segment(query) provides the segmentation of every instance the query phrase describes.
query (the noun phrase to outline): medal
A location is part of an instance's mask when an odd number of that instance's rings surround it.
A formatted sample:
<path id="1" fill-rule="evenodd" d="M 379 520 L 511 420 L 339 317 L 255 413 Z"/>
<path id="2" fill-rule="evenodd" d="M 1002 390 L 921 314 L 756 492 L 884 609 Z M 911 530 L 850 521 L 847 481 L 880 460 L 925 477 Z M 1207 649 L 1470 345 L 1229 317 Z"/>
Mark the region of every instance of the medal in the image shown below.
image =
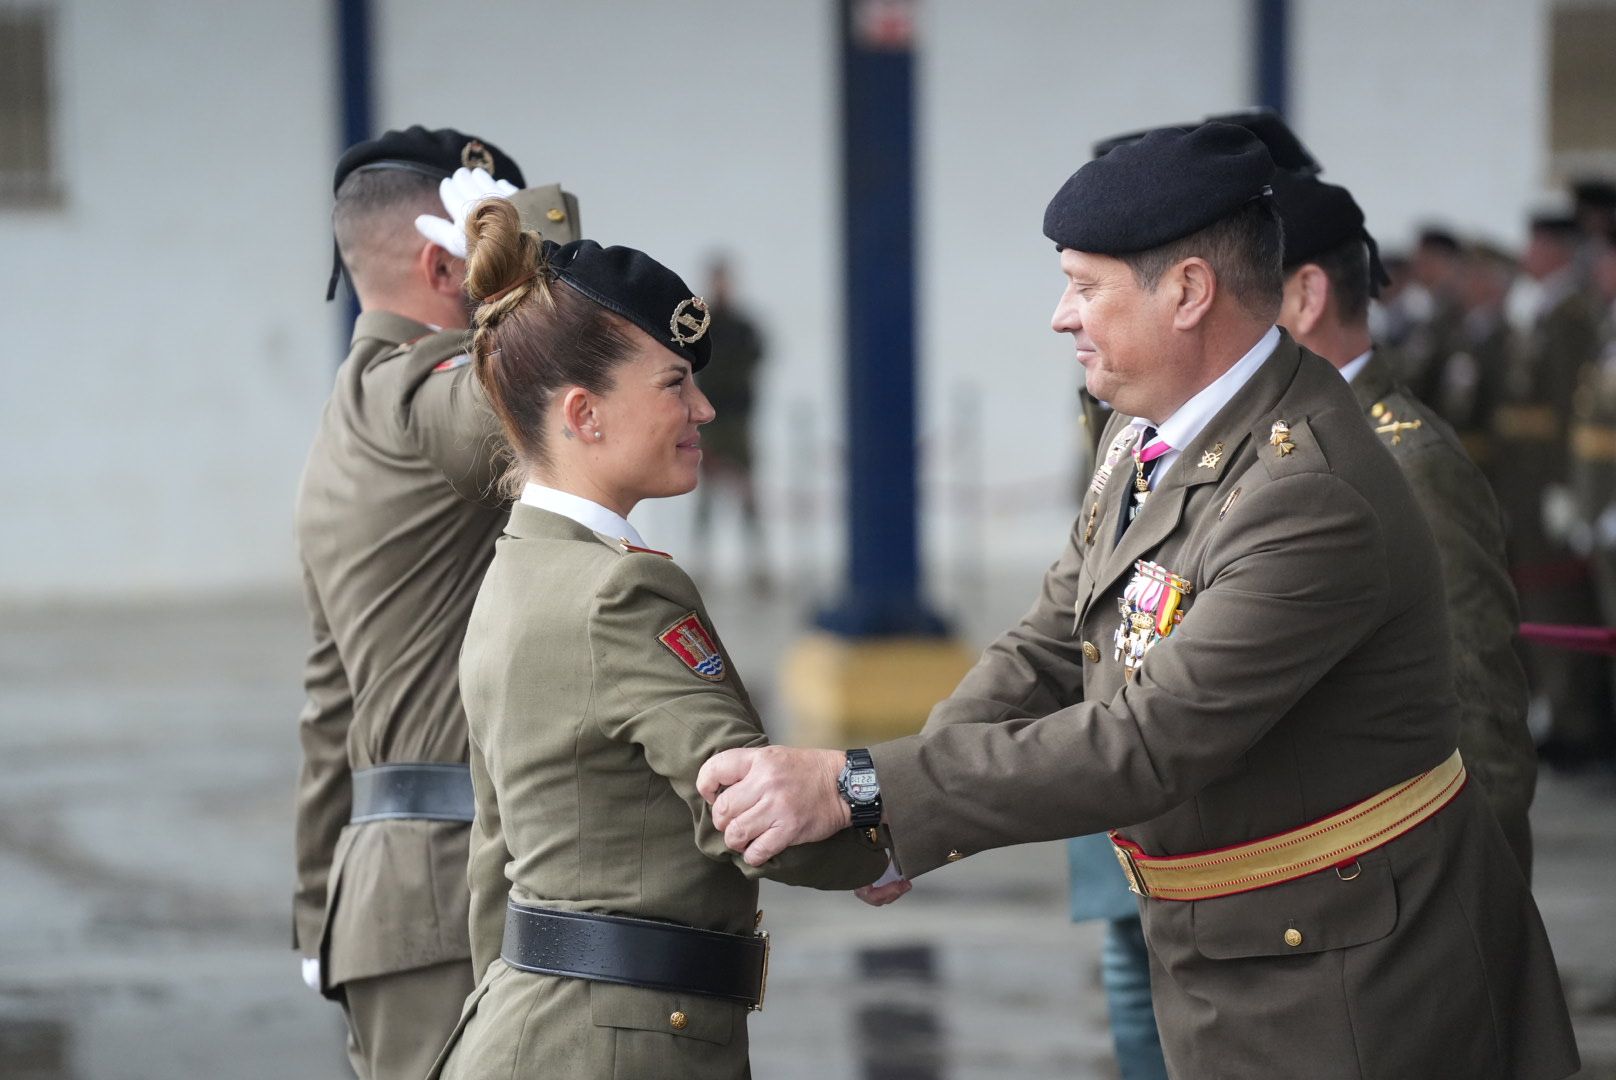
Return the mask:
<path id="1" fill-rule="evenodd" d="M 1131 680 L 1149 650 L 1160 640 L 1170 635 L 1183 618 L 1182 603 L 1193 587 L 1187 579 L 1178 576 L 1159 564 L 1140 559 L 1135 565 L 1135 572 L 1118 603 L 1121 621 L 1114 635 L 1114 658 L 1123 662 L 1126 679 Z"/>

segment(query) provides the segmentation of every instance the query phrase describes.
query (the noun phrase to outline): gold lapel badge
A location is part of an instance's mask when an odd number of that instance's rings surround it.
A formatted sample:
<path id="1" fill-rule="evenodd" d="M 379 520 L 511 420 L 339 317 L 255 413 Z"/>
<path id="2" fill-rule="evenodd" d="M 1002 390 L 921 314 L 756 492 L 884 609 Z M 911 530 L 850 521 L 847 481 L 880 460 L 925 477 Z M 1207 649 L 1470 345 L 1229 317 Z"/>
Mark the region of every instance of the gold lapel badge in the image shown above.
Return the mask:
<path id="1" fill-rule="evenodd" d="M 1277 420 L 1272 425 L 1268 443 L 1276 447 L 1281 457 L 1287 456 L 1297 448 L 1290 437 L 1290 428 L 1287 422 L 1283 420 Z"/>
<path id="2" fill-rule="evenodd" d="M 711 323 L 711 314 L 707 303 L 703 298 L 694 296 L 681 302 L 675 309 L 670 321 L 670 330 L 674 341 L 683 345 L 689 345 L 699 341 L 706 333 Z M 690 312 L 699 312 L 699 318 Z"/>
<path id="3" fill-rule="evenodd" d="M 1096 528 L 1101 504 L 1096 500 L 1090 507 L 1084 535 L 1084 541 L 1085 545 L 1092 543 Z"/>
<path id="4" fill-rule="evenodd" d="M 1211 449 L 1203 453 L 1198 464 L 1199 468 L 1213 469 L 1217 468 L 1223 454 L 1224 446 L 1223 442 L 1217 442 Z"/>
<path id="5" fill-rule="evenodd" d="M 463 166 L 469 169 L 481 168 L 493 175 L 495 168 L 495 163 L 491 153 L 484 144 L 477 140 L 470 140 L 463 147 L 461 157 Z"/>
<path id="6" fill-rule="evenodd" d="M 1391 445 L 1399 445 L 1402 439 L 1403 432 L 1416 430 L 1422 427 L 1422 421 L 1418 419 L 1411 421 L 1399 421 L 1384 402 L 1378 402 L 1371 408 L 1371 416 L 1377 423 L 1375 430 L 1378 435 L 1390 435 Z"/>

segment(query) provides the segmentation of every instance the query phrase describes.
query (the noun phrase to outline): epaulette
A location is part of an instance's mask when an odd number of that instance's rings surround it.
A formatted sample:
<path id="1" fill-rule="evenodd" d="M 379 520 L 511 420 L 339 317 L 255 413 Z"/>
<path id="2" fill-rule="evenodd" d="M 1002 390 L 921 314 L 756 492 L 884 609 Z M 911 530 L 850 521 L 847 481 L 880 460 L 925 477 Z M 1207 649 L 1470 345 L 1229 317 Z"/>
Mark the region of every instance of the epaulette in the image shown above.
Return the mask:
<path id="1" fill-rule="evenodd" d="M 1374 431 L 1389 448 L 1399 448 L 1411 443 L 1423 443 L 1433 432 L 1420 416 L 1414 416 L 1402 401 L 1392 397 L 1377 402 L 1370 407 L 1369 415 Z"/>
<path id="2" fill-rule="evenodd" d="M 1252 430 L 1258 442 L 1258 456 L 1270 475 L 1276 478 L 1296 474 L 1328 471 L 1328 465 L 1306 418 L 1271 420 L 1266 431 L 1260 426 Z"/>
<path id="3" fill-rule="evenodd" d="M 625 554 L 643 553 L 657 556 L 671 561 L 673 556 L 666 552 L 633 544 L 627 538 L 619 537 L 618 544 Z"/>

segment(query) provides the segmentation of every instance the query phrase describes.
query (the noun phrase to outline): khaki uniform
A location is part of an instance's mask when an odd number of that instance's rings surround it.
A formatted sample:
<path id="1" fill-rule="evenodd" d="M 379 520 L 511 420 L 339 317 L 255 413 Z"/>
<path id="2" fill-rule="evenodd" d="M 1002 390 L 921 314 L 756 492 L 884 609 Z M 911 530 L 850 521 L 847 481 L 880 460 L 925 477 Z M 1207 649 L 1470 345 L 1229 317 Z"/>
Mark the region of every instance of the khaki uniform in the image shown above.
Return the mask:
<path id="1" fill-rule="evenodd" d="M 1442 570 L 1459 712 L 1459 746 L 1470 774 L 1478 781 L 1529 881 L 1532 851 L 1528 812 L 1535 789 L 1537 762 L 1535 747 L 1526 723 L 1528 696 L 1525 674 L 1516 651 L 1518 616 L 1516 596 L 1507 572 L 1501 514 L 1487 481 L 1465 453 L 1451 429 L 1394 378 L 1377 352 L 1350 385 L 1365 414 L 1401 469 L 1433 533 Z"/>
<path id="2" fill-rule="evenodd" d="M 689 577 L 659 554 L 634 553 L 566 517 L 518 503 L 482 587 L 467 633 L 460 674 L 470 727 L 477 810 L 472 849 L 473 951 L 481 979 L 439 1067 L 445 1079 L 544 1076 L 721 1080 L 748 1075 L 746 1006 L 711 997 L 529 973 L 498 959 L 507 898 L 550 909 L 656 919 L 733 935 L 754 928 L 758 876 L 826 889 L 851 889 L 875 880 L 887 864 L 883 850 L 852 829 L 822 843 L 793 849 L 759 869 L 726 848 L 694 783 L 702 762 L 725 748 L 765 744 L 762 726 Z M 690 616 L 698 618 L 716 651 L 701 674 L 661 639 Z"/>
<path id="3" fill-rule="evenodd" d="M 1570 482 L 1569 428 L 1577 381 L 1585 366 L 1598 355 L 1597 322 L 1587 298 L 1573 290 L 1541 316 L 1500 384 L 1500 401 L 1493 414 L 1494 456 L 1489 472 L 1505 517 L 1511 566 L 1519 590 L 1522 621 L 1555 624 L 1592 624 L 1598 620 L 1598 607 L 1586 560 L 1548 530 L 1543 511 L 1545 488 Z M 1529 645 L 1523 652 L 1533 693 L 1545 696 L 1551 706 L 1554 737 L 1570 743 L 1588 742 L 1603 727 L 1611 704 L 1603 658 Z"/>
<path id="4" fill-rule="evenodd" d="M 1456 350 L 1449 355 L 1439 369 L 1431 397 L 1423 398 L 1453 429 L 1465 451 L 1485 472 L 1493 461 L 1491 426 L 1493 410 L 1504 373 L 1511 367 L 1518 344 L 1515 333 L 1501 313 L 1474 311 L 1465 317 Z"/>
<path id="5" fill-rule="evenodd" d="M 984 849 L 1118 828 L 1150 856 L 1200 852 L 1293 830 L 1431 769 L 1450 755 L 1459 735 L 1440 564 L 1422 511 L 1339 373 L 1283 336 L 1275 353 L 1183 452 L 1126 531 L 1114 540 L 1132 472 L 1120 467 L 1100 491 L 1086 496 L 1077 527 L 1031 612 L 995 643 L 919 735 L 872 747 L 900 865 L 911 877 Z M 1268 888 L 1196 902 L 1142 900 L 1157 1015 L 1171 1074 L 1197 1080 L 1406 1080 L 1410 1077 L 1559 1078 L 1577 1071 L 1577 1056 L 1552 954 L 1526 883 L 1481 792 L 1469 784 L 1435 817 L 1360 859 L 1357 873 L 1326 871 Z M 1131 681 L 1113 644 L 1123 586 L 1143 558 L 1190 580 L 1182 621 L 1150 649 Z M 1108 447 L 1128 418 L 1108 424 Z"/>
<path id="6" fill-rule="evenodd" d="M 1571 432 L 1572 486 L 1590 547 L 1602 626 L 1616 626 L 1616 321 L 1608 318 L 1605 325 L 1605 345 L 1599 361 L 1586 367 L 1575 401 L 1575 421 Z M 1612 736 L 1608 721 L 1603 732 L 1595 738 L 1594 748 L 1609 750 Z"/>
<path id="7" fill-rule="evenodd" d="M 468 956 L 466 871 L 468 824 L 403 819 L 349 826 L 352 771 L 389 762 L 465 763 L 467 744 L 456 669 L 464 627 L 506 512 L 493 493 L 503 440 L 466 363 L 463 332 L 440 332 L 384 311 L 361 313 L 308 459 L 297 499 L 297 538 L 315 641 L 305 669 L 307 701 L 300 724 L 304 761 L 297 799 L 295 945 L 305 956 L 319 956 L 324 991 L 346 1002 L 352 1038 L 349 1052 L 361 1076 L 388 1077 L 424 1073 L 452 1027 L 473 982 Z"/>

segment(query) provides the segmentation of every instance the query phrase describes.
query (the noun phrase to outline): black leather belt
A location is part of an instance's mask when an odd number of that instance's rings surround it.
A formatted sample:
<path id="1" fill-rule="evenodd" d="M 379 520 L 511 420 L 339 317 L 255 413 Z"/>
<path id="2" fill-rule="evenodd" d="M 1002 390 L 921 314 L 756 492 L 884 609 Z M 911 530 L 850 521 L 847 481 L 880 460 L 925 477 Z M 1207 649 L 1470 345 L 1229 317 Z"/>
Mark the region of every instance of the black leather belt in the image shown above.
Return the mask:
<path id="1" fill-rule="evenodd" d="M 509 901 L 501 955 L 507 964 L 523 971 L 718 997 L 761 1010 L 766 989 L 769 943 L 767 932 L 736 935 L 641 919 L 534 908 Z"/>
<path id="2" fill-rule="evenodd" d="M 350 823 L 403 819 L 417 819 L 470 822 L 474 819 L 475 800 L 468 765 L 446 763 L 392 763 L 355 771 L 352 775 L 352 804 Z"/>

